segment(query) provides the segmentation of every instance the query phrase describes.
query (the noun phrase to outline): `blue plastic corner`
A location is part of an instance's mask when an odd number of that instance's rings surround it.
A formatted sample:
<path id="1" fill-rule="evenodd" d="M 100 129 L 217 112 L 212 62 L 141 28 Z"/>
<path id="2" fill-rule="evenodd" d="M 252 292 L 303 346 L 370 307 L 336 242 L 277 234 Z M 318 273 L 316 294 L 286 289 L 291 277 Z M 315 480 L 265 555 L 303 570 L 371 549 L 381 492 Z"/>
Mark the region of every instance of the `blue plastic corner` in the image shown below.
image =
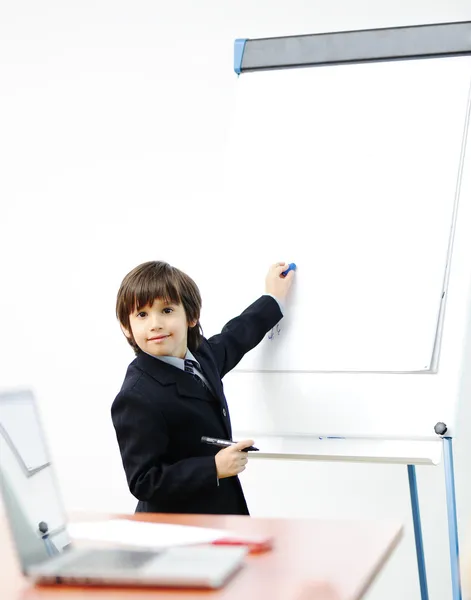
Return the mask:
<path id="1" fill-rule="evenodd" d="M 242 62 L 246 43 L 248 39 L 236 39 L 234 43 L 234 70 L 237 75 L 240 75 L 242 68 Z"/>

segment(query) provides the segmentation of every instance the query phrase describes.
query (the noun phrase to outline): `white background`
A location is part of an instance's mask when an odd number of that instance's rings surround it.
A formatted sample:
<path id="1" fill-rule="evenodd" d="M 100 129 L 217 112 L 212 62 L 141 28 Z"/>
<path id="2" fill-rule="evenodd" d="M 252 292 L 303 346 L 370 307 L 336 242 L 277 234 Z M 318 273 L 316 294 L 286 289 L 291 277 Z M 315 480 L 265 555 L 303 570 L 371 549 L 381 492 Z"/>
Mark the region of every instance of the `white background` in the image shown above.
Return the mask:
<path id="1" fill-rule="evenodd" d="M 135 504 L 126 487 L 108 410 L 133 354 L 120 333 L 113 314 L 116 290 L 123 275 L 140 261 L 156 257 L 169 260 L 209 238 L 216 250 L 224 240 L 224 230 L 213 220 L 226 218 L 230 228 L 230 213 L 221 195 L 223 150 L 234 105 L 236 79 L 232 71 L 234 38 L 266 36 L 471 19 L 470 2 L 289 2 L 121 2 L 101 1 L 69 3 L 46 1 L 7 3 L 0 6 L 0 159 L 2 315 L 1 388 L 31 384 L 37 391 L 68 509 L 132 511 Z M 405 520 L 408 529 L 404 541 L 370 593 L 370 599 L 419 598 L 406 469 L 400 466 L 287 463 L 252 463 L 243 478 L 252 515 L 309 516 L 325 518 L 390 517 Z M 442 467 L 418 469 L 430 595 L 435 600 L 451 599 Z M 461 530 L 464 535 L 471 502 L 471 486 L 466 482 L 469 427 L 464 413 L 456 445 L 456 472 Z M 197 213 L 205 226 L 195 228 L 193 240 L 182 234 Z M 127 248 L 126 258 L 115 262 L 117 249 Z M 234 286 L 243 284 L 235 273 Z"/>

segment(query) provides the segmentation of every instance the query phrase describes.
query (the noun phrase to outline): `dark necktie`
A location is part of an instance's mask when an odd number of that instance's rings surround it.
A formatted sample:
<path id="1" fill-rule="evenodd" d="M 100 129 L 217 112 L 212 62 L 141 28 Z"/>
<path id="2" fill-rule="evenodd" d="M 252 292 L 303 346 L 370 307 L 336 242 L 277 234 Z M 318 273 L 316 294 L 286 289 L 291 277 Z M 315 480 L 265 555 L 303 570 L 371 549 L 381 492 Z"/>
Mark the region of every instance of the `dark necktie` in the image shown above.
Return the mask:
<path id="1" fill-rule="evenodd" d="M 206 389 L 207 389 L 207 387 L 204 381 L 203 381 L 198 373 L 197 368 L 200 366 L 197 362 L 190 359 L 184 359 L 184 363 L 185 371 L 186 372 L 192 375 L 192 376 L 196 381 Z"/>

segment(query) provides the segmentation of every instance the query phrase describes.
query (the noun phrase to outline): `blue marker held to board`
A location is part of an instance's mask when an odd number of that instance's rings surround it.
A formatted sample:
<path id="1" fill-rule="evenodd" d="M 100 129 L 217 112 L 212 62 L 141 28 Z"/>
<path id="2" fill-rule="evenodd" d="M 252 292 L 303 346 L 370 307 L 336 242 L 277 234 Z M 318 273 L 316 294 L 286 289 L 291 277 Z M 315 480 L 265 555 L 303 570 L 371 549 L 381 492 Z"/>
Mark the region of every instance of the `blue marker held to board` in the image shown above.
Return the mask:
<path id="1" fill-rule="evenodd" d="M 281 273 L 281 276 L 286 277 L 286 276 L 291 270 L 295 271 L 296 269 L 297 268 L 295 263 L 289 263 L 288 269 L 287 269 Z"/>
<path id="2" fill-rule="evenodd" d="M 288 268 L 284 271 L 281 273 L 281 277 L 286 277 L 288 273 L 292 270 L 295 271 L 296 269 L 296 264 L 294 263 L 289 263 Z M 274 337 L 274 334 L 275 326 L 274 329 L 273 327 L 268 335 L 268 339 L 273 341 Z M 280 332 L 279 326 L 278 323 L 276 326 L 276 330 L 279 336 Z"/>

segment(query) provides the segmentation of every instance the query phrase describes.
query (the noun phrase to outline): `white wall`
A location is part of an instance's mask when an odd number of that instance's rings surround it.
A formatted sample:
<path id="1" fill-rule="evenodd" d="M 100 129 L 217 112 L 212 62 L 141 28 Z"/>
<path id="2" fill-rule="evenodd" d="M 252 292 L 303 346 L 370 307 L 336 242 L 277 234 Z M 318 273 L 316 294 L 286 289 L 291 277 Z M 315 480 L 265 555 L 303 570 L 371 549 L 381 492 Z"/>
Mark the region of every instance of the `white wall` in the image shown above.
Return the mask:
<path id="1" fill-rule="evenodd" d="M 68 509 L 132 511 L 136 503 L 127 490 L 108 410 L 132 357 L 113 317 L 114 299 L 121 276 L 141 260 L 166 256 L 149 256 L 148 238 L 157 219 L 169 225 L 188 199 L 220 201 L 219 191 L 223 149 L 236 79 L 232 71 L 233 39 L 471 19 L 470 0 L 346 1 L 201 0 L 168 2 L 92 0 L 77 2 L 19 0 L 0 6 L 0 162 L 3 171 L 0 183 L 2 208 L 0 258 L 3 277 L 0 308 L 2 319 L 1 388 L 31 384 L 37 391 Z M 243 479 L 253 516 L 371 517 L 401 519 L 407 524 L 406 538 L 370 592 L 370 600 L 419 599 L 406 467 L 393 466 L 252 462 Z M 443 473 L 441 468 L 418 469 L 431 600 L 451 599 Z M 465 406 L 461 420 L 455 462 L 461 525 L 469 520 L 471 502 L 471 485 L 466 481 L 470 407 Z M 129 247 L 129 259 L 114 265 L 112 248 L 119 244 L 126 248 L 126 232 L 143 241 L 142 248 Z M 110 246 L 110 260 L 86 271 L 77 267 L 83 257 Z M 139 208 L 155 202 L 155 214 L 140 214 Z"/>

